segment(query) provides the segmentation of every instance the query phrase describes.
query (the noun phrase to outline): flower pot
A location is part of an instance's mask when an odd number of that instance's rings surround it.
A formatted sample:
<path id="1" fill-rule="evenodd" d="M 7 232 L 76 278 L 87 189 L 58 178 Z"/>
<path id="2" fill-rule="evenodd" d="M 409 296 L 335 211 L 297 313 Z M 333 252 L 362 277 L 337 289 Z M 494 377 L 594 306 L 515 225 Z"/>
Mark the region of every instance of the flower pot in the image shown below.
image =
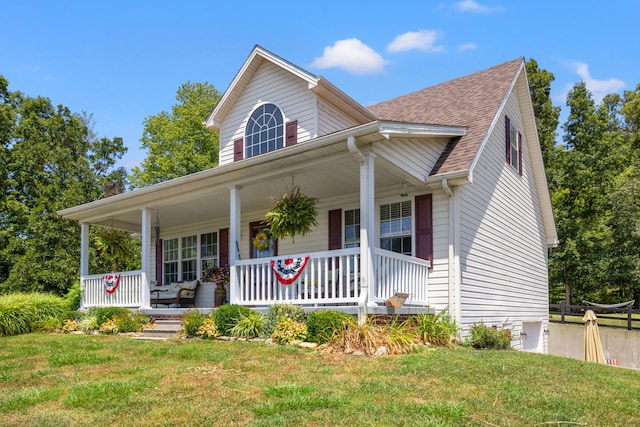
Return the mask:
<path id="1" fill-rule="evenodd" d="M 220 283 L 216 283 L 216 288 L 214 292 L 214 308 L 217 307 L 221 306 L 226 299 L 226 290 L 224 284 Z"/>

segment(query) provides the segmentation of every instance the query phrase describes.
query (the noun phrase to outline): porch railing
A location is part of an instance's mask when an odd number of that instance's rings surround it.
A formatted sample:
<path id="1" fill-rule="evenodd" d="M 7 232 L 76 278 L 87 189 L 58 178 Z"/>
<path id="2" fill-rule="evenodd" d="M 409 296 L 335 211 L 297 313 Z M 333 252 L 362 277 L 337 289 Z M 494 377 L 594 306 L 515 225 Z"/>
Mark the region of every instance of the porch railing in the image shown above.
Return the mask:
<path id="1" fill-rule="evenodd" d="M 270 264 L 271 258 L 241 260 L 236 262 L 236 271 L 238 280 L 235 303 L 249 305 L 267 305 L 277 302 L 306 305 L 344 303 L 357 303 L 360 292 L 360 248 L 347 249 L 291 255 L 287 256 L 293 258 L 309 255 L 309 261 L 299 278 L 290 285 L 283 285 L 277 279 Z M 428 305 L 427 289 L 430 263 L 424 260 L 377 248 L 374 252 L 374 278 L 368 301 L 382 303 L 397 292 L 409 294 L 405 305 Z"/>
<path id="2" fill-rule="evenodd" d="M 407 305 L 428 305 L 428 298 L 427 296 L 430 262 L 422 259 L 412 257 L 378 248 L 374 248 L 374 257 L 375 284 L 372 291 L 373 301 L 380 303 L 396 293 L 407 293 L 409 295 L 405 303 Z"/>
<path id="3" fill-rule="evenodd" d="M 110 306 L 139 307 L 143 305 L 142 292 L 142 271 L 128 271 L 130 272 L 112 273 L 113 274 L 120 274 L 120 278 L 119 285 L 113 293 L 106 292 L 102 279 L 103 275 L 91 275 L 81 277 L 82 297 L 82 307 L 86 308 L 94 306 Z"/>
<path id="4" fill-rule="evenodd" d="M 356 303 L 359 295 L 359 273 L 360 269 L 359 248 L 317 252 L 305 254 L 286 255 L 290 258 L 303 257 L 309 255 L 308 263 L 299 278 L 289 285 L 283 285 L 277 279 L 270 264 L 271 258 L 264 258 L 236 261 L 236 271 L 238 280 L 235 303 L 249 305 L 268 305 L 279 302 L 308 305 L 334 303 Z"/>

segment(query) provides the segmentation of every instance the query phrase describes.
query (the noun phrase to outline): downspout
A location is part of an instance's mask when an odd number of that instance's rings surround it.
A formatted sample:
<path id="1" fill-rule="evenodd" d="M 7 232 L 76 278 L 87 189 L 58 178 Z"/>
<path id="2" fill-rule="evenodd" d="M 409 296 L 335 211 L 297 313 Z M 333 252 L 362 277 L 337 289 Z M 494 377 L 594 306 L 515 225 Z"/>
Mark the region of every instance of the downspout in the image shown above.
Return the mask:
<path id="1" fill-rule="evenodd" d="M 460 310 L 460 290 L 458 260 L 458 247 L 456 233 L 458 228 L 457 220 L 458 216 L 456 199 L 453 192 L 448 183 L 448 179 L 444 178 L 441 181 L 442 188 L 448 196 L 449 225 L 448 242 L 449 240 L 448 257 L 448 262 L 449 304 L 449 314 L 459 326 L 461 321 Z"/>
<path id="2" fill-rule="evenodd" d="M 369 295 L 369 282 L 370 278 L 367 278 L 366 282 L 362 285 L 360 293 L 358 297 L 358 322 L 361 324 L 366 321 L 367 313 L 367 303 Z M 358 148 L 356 144 L 356 140 L 354 136 L 347 136 L 347 145 L 349 151 L 359 163 L 361 170 L 366 164 L 366 160 L 362 152 Z M 362 255 L 362 249 L 361 252 L 361 271 L 368 271 L 368 257 Z M 363 190 L 362 185 L 360 185 L 360 197 L 362 200 L 362 192 Z M 367 245 L 370 245 L 369 237 L 367 232 Z"/>

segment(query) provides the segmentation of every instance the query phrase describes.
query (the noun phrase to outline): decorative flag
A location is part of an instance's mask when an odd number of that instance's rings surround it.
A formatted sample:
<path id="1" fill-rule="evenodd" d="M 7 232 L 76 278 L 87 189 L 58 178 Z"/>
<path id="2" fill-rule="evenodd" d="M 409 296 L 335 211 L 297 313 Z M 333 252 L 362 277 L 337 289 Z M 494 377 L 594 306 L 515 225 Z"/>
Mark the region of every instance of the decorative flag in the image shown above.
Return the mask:
<path id="1" fill-rule="evenodd" d="M 304 269 L 308 261 L 309 255 L 304 257 L 289 258 L 281 259 L 271 260 L 271 265 L 279 282 L 284 285 L 288 285 L 296 281 Z"/>
<path id="2" fill-rule="evenodd" d="M 118 287 L 121 275 L 119 274 L 116 275 L 112 274 L 108 274 L 110 275 L 102 276 L 102 281 L 103 285 L 105 288 L 106 292 L 110 294 L 114 293 L 117 288 Z"/>

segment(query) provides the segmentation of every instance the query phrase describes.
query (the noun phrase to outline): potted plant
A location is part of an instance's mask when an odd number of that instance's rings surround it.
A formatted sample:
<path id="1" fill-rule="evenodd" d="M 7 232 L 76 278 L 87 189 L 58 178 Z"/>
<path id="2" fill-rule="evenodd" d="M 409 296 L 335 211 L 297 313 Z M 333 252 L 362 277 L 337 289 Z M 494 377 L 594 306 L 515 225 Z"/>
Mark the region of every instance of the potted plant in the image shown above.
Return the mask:
<path id="1" fill-rule="evenodd" d="M 274 204 L 273 208 L 265 214 L 263 221 L 268 227 L 273 238 L 278 239 L 289 235 L 295 242 L 295 236 L 299 235 L 303 236 L 309 233 L 313 227 L 318 225 L 316 219 L 318 213 L 316 207 L 317 199 L 306 195 L 302 193 L 299 186 L 293 185 L 291 189 L 286 192 L 279 198 L 273 198 Z"/>
<path id="2" fill-rule="evenodd" d="M 218 267 L 219 266 L 208 265 L 205 269 L 202 275 L 202 282 L 213 282 L 216 284 L 216 288 L 214 292 L 214 307 L 218 307 L 223 304 L 226 299 L 226 291 L 225 287 L 229 282 L 229 270 L 228 266 Z"/>

